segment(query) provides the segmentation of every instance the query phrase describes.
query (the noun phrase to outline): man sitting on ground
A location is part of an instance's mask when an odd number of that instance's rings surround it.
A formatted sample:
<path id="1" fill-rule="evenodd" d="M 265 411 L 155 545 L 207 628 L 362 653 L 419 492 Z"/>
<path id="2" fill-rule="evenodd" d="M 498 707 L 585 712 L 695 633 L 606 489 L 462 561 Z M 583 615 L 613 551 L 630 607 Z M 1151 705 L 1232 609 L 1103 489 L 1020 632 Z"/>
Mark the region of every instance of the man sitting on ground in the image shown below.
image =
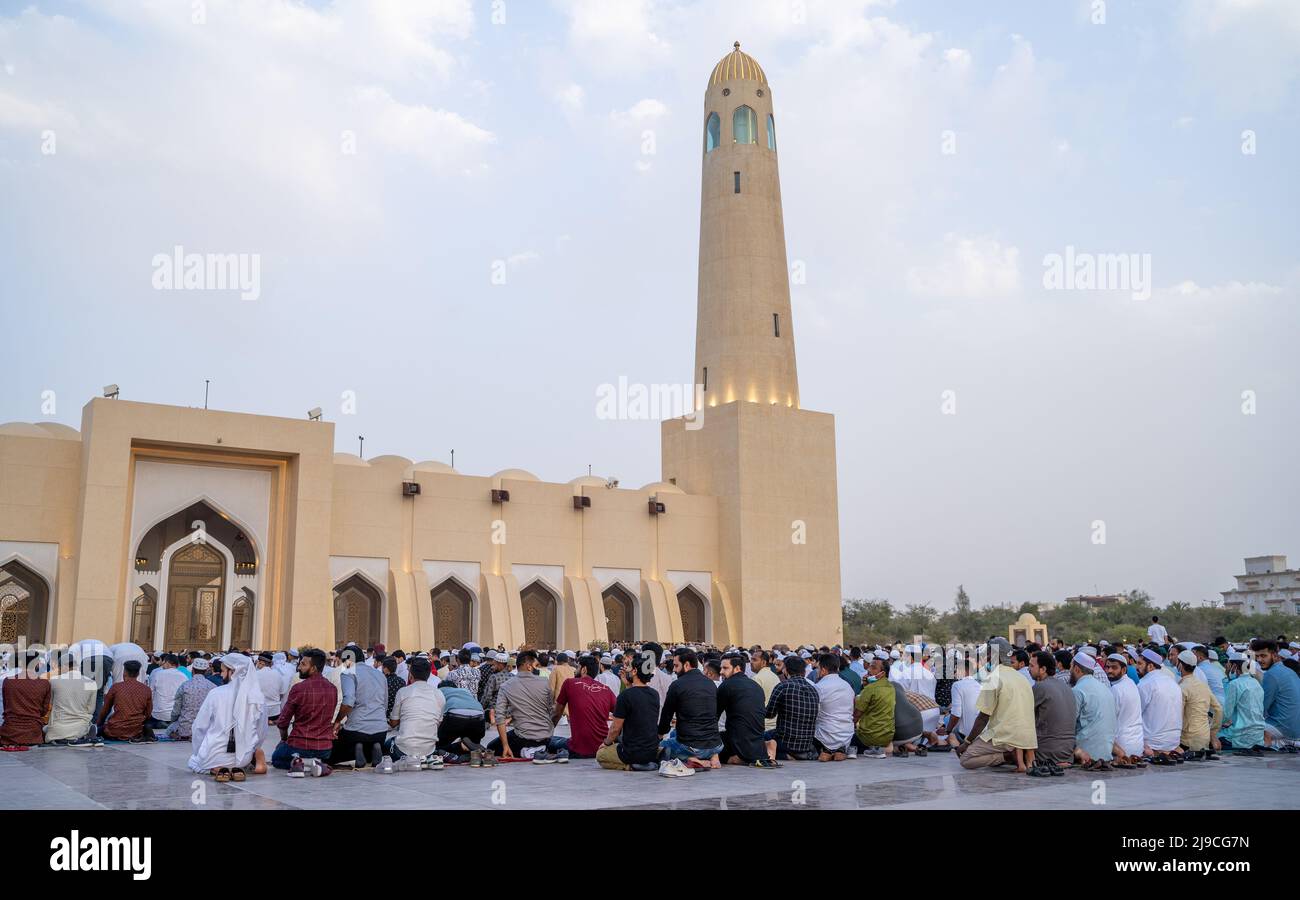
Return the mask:
<path id="1" fill-rule="evenodd" d="M 1283 752 L 1295 752 L 1300 735 L 1300 676 L 1285 665 L 1277 642 L 1269 640 L 1256 640 L 1251 643 L 1251 650 L 1255 652 L 1257 663 L 1264 673 L 1261 682 L 1264 695 L 1265 733 L 1265 746 Z"/>
<path id="2" fill-rule="evenodd" d="M 553 737 L 554 698 L 551 694 L 548 682 L 537 674 L 538 654 L 530 648 L 519 653 L 517 659 L 517 674 L 500 687 L 495 708 L 495 723 L 499 736 L 491 742 L 488 749 L 504 758 L 524 757 L 543 762 L 567 762 L 568 754 L 565 739 Z"/>
<path id="3" fill-rule="evenodd" d="M 351 761 L 359 771 L 369 762 L 377 768 L 382 760 L 382 747 L 387 735 L 388 683 L 381 671 L 366 661 L 363 651 L 354 643 L 343 650 L 345 666 L 340 676 L 342 699 L 334 721 L 335 743 L 330 760 L 331 766 Z"/>
<path id="4" fill-rule="evenodd" d="M 1110 653 L 1105 664 L 1106 674 L 1115 703 L 1116 715 L 1116 730 L 1114 750 L 1114 765 L 1120 768 L 1133 768 L 1146 766 L 1142 759 L 1143 737 L 1141 714 L 1141 702 L 1136 683 L 1128 676 L 1128 658 L 1118 653 Z"/>
<path id="5" fill-rule="evenodd" d="M 28 746 L 41 744 L 44 739 L 43 727 L 50 719 L 52 694 L 50 682 L 39 675 L 38 666 L 41 654 L 34 650 L 26 650 L 19 660 L 21 668 L 16 674 L 11 674 L 0 683 L 0 690 L 3 701 L 3 723 L 0 727 L 0 746 Z"/>
<path id="6" fill-rule="evenodd" d="M 1077 707 L 1075 742 L 1077 746 L 1076 759 L 1085 770 L 1110 771 L 1117 728 L 1116 704 L 1111 690 L 1097 675 L 1097 663 L 1092 656 L 1081 653 L 1072 660 L 1071 671 L 1072 691 Z"/>
<path id="7" fill-rule="evenodd" d="M 410 683 L 396 692 L 388 722 L 389 726 L 398 729 L 397 735 L 389 741 L 388 754 L 395 760 L 410 757 L 422 763 L 426 762 L 437 746 L 439 731 L 446 705 L 446 698 L 438 688 L 429 682 L 432 666 L 427 658 L 416 657 L 407 666 Z M 394 658 L 390 657 L 384 661 L 385 665 Z"/>
<path id="8" fill-rule="evenodd" d="M 177 692 L 188 680 L 179 669 L 180 658 L 169 652 L 160 655 L 160 664 L 147 677 L 146 681 L 152 692 L 152 715 L 147 724 L 152 729 L 165 729 L 171 723 Z"/>
<path id="9" fill-rule="evenodd" d="M 618 695 L 608 733 L 596 755 L 597 762 L 604 769 L 642 771 L 656 771 L 659 748 L 657 726 L 659 714 L 659 698 L 650 683 L 657 666 L 657 655 L 650 651 L 643 650 L 634 655 L 634 662 L 621 670 L 625 687 Z"/>
<path id="10" fill-rule="evenodd" d="M 1018 773 L 1027 773 L 1033 762 L 1037 741 L 1034 723 L 1034 698 L 1031 686 L 1016 670 L 1000 662 L 1009 653 L 1010 645 L 1005 639 L 996 638 L 987 643 L 989 676 L 982 686 L 977 701 L 978 715 L 970 733 L 957 749 L 963 768 L 971 769 L 1014 762 Z"/>
<path id="11" fill-rule="evenodd" d="M 723 657 L 720 670 L 724 680 L 718 689 L 716 699 L 718 716 L 726 715 L 726 730 L 722 734 L 724 747 L 721 757 L 727 764 L 744 765 L 767 769 L 777 768 L 776 763 L 769 756 L 764 740 L 764 717 L 765 707 L 763 687 L 745 674 L 746 658 L 737 652 Z"/>
<path id="12" fill-rule="evenodd" d="M 846 759 L 854 731 L 853 714 L 855 696 L 848 682 L 839 677 L 840 657 L 828 652 L 820 655 L 818 659 L 818 679 L 815 686 L 819 697 L 818 720 L 815 735 L 819 761 L 842 761 Z"/>
<path id="13" fill-rule="evenodd" d="M 1247 656 L 1235 650 L 1229 650 L 1227 660 L 1227 685 L 1225 691 L 1223 726 L 1220 733 L 1221 744 L 1231 749 L 1234 756 L 1262 756 L 1265 737 L 1264 699 L 1263 689 L 1258 680 L 1246 671 Z"/>
<path id="14" fill-rule="evenodd" d="M 262 651 L 255 661 L 256 668 L 253 674 L 256 677 L 265 699 L 265 711 L 269 723 L 273 724 L 278 716 L 281 706 L 281 693 L 283 685 L 283 678 L 281 672 L 275 667 L 274 660 L 275 654 L 269 651 Z"/>
<path id="15" fill-rule="evenodd" d="M 333 717 L 338 700 L 338 690 L 323 674 L 326 667 L 326 654 L 318 648 L 302 651 L 297 670 L 301 680 L 291 686 L 276 723 L 280 733 L 280 742 L 272 754 L 272 767 L 289 770 L 290 776 L 301 777 L 310 769 L 313 775 L 328 775 L 331 769 L 323 762 L 332 754 L 334 739 Z"/>
<path id="16" fill-rule="evenodd" d="M 1181 757 L 1180 742 L 1183 702 L 1179 686 L 1165 669 L 1163 656 L 1149 647 L 1140 654 L 1138 665 L 1141 676 L 1138 687 L 1141 701 L 1144 739 L 1143 756 L 1156 765 L 1173 765 Z"/>
<path id="17" fill-rule="evenodd" d="M 193 752 L 188 763 L 191 772 L 212 773 L 220 781 L 230 780 L 243 781 L 246 767 L 254 774 L 266 774 L 267 768 L 262 743 L 268 726 L 265 697 L 250 658 L 240 653 L 229 653 L 222 657 L 226 684 L 211 691 L 205 699 L 192 727 Z"/>
<path id="18" fill-rule="evenodd" d="M 885 758 L 892 749 L 892 742 L 895 731 L 895 705 L 897 697 L 894 687 L 895 683 L 889 680 L 885 660 L 873 656 L 868 665 L 864 686 L 854 701 L 855 736 L 853 740 L 867 758 Z"/>
<path id="19" fill-rule="evenodd" d="M 168 739 L 178 741 L 188 741 L 192 739 L 193 724 L 208 693 L 217 688 L 206 677 L 210 664 L 208 660 L 200 656 L 195 656 L 190 663 L 192 676 L 177 692 L 174 704 L 172 721 L 166 732 Z"/>
<path id="20" fill-rule="evenodd" d="M 563 682 L 555 703 L 552 723 L 557 724 L 567 711 L 570 729 L 568 744 L 569 756 L 573 758 L 594 758 L 609 732 L 609 717 L 616 704 L 616 694 L 598 680 L 599 664 L 595 656 L 584 656 L 578 660 L 578 675 Z"/>
<path id="21" fill-rule="evenodd" d="M 695 652 L 687 648 L 680 648 L 674 652 L 674 671 L 678 678 L 669 685 L 660 713 L 658 728 L 665 756 L 670 759 L 684 760 L 687 766 L 695 768 L 721 768 L 719 756 L 724 746 L 718 729 L 717 688 L 699 669 L 699 659 Z"/>
<path id="22" fill-rule="evenodd" d="M 796 655 L 792 655 L 782 661 L 786 677 L 773 690 L 765 711 L 766 718 L 775 719 L 775 727 L 764 733 L 768 758 L 779 760 L 791 759 L 808 760 L 816 758 L 815 736 L 820 698 L 814 685 L 804 677 L 806 665 L 804 660 Z"/>
<path id="23" fill-rule="evenodd" d="M 444 714 L 438 729 L 437 750 L 457 758 L 448 760 L 453 762 L 460 761 L 459 757 L 482 750 L 481 744 L 486 732 L 486 717 L 482 706 L 469 690 L 459 687 L 448 678 L 438 685 L 445 701 Z"/>
<path id="24" fill-rule="evenodd" d="M 1219 759 L 1216 753 L 1220 746 L 1217 736 L 1223 718 L 1223 707 L 1206 682 L 1194 677 L 1199 660 L 1192 650 L 1183 650 L 1176 656 L 1182 679 L 1178 685 L 1183 697 L 1183 726 L 1180 738 L 1180 744 L 1186 759 L 1194 761 Z"/>
<path id="25" fill-rule="evenodd" d="M 92 725 L 96 695 L 96 686 L 94 681 L 83 674 L 75 664 L 70 654 L 65 651 L 56 657 L 57 671 L 51 673 L 50 683 L 51 693 L 51 715 L 44 739 L 50 744 L 84 746 L 100 743 Z"/>
<path id="26" fill-rule="evenodd" d="M 138 660 L 129 660 L 123 664 L 123 680 L 115 682 L 105 695 L 97 722 L 101 733 L 105 738 L 118 741 L 149 742 L 156 740 L 154 734 L 145 724 L 152 714 L 152 691 L 138 679 L 143 666 Z"/>
<path id="27" fill-rule="evenodd" d="M 1075 735 L 1077 720 L 1077 704 L 1069 684 L 1056 678 L 1056 659 L 1050 652 L 1040 651 L 1031 656 L 1028 668 L 1035 680 L 1033 688 L 1036 739 L 1035 768 L 1029 771 L 1035 776 L 1063 774 L 1063 769 L 1073 764 L 1075 756 Z"/>

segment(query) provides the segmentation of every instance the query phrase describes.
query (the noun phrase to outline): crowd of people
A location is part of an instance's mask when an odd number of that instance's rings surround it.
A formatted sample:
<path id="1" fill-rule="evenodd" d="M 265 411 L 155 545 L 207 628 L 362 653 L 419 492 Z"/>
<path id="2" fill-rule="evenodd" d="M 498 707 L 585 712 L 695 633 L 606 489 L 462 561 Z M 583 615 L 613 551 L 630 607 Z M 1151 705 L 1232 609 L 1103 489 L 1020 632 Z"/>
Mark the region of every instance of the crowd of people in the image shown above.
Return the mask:
<path id="1" fill-rule="evenodd" d="M 978 646 L 718 647 L 648 643 L 582 652 L 465 647 L 411 653 L 352 644 L 332 652 L 310 647 L 275 651 L 148 653 L 133 643 L 110 646 L 89 640 L 55 651 L 10 653 L 0 669 L 0 747 L 12 751 L 38 745 L 98 748 L 108 741 L 190 741 L 189 768 L 226 782 L 281 769 L 292 777 L 324 777 L 340 766 L 382 774 L 521 761 L 544 765 L 593 758 L 600 767 L 680 777 L 733 764 L 773 770 L 787 760 L 833 762 L 954 752 L 965 769 L 1007 765 L 1031 777 L 1061 776 L 1068 768 L 1102 771 L 1218 760 L 1225 751 L 1248 758 L 1300 748 L 1300 643 L 1258 638 L 1248 644 L 1172 642 L 1155 616 L 1147 640 L 1133 644 L 1090 643 L 1013 646 L 997 636 Z M 269 759 L 263 750 L 271 728 L 279 732 Z"/>

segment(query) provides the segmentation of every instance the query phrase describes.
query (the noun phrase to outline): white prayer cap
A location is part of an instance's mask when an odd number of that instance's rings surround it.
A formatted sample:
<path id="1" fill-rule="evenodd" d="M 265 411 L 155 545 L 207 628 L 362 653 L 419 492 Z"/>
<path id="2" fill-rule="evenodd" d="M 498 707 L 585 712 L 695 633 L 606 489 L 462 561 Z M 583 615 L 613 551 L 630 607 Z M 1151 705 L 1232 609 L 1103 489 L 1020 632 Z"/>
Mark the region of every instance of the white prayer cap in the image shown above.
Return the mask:
<path id="1" fill-rule="evenodd" d="M 901 654 L 896 650 L 891 650 L 889 654 L 889 658 L 893 660 L 897 660 L 901 658 Z"/>
<path id="2" fill-rule="evenodd" d="M 1162 665 L 1164 661 L 1162 657 L 1152 649 L 1148 648 L 1143 650 L 1141 656 L 1152 664 L 1158 665 Z"/>
<path id="3" fill-rule="evenodd" d="M 1279 649 L 1279 656 L 1285 659 L 1289 659 L 1293 658 L 1295 654 L 1294 654 L 1288 649 Z"/>
<path id="4" fill-rule="evenodd" d="M 601 655 L 599 662 L 603 665 L 612 665 L 614 661 L 613 656 L 609 654 Z"/>
<path id="5" fill-rule="evenodd" d="M 1300 642 L 1293 641 L 1288 644 L 1291 649 L 1300 649 Z"/>
<path id="6" fill-rule="evenodd" d="M 1126 652 L 1135 662 L 1139 659 L 1140 655 L 1136 648 L 1131 645 L 1126 645 Z"/>
<path id="7" fill-rule="evenodd" d="M 1243 654 L 1235 650 L 1229 650 L 1227 657 L 1228 661 L 1233 662 L 1245 661 L 1248 658 Z"/>
<path id="8" fill-rule="evenodd" d="M 442 650 L 439 655 L 439 659 L 446 658 L 450 658 L 451 654 L 449 650 Z"/>
<path id="9" fill-rule="evenodd" d="M 482 658 L 481 654 L 477 652 L 473 652 L 475 653 L 471 653 L 471 661 L 480 661 Z"/>
<path id="10" fill-rule="evenodd" d="M 210 668 L 210 664 L 208 660 L 202 657 L 197 657 L 190 664 L 193 671 L 206 671 Z"/>
<path id="11" fill-rule="evenodd" d="M 874 655 L 877 659 L 886 660 L 890 659 L 890 654 L 882 650 L 875 650 Z"/>
<path id="12" fill-rule="evenodd" d="M 1097 654 L 1097 650 L 1093 647 L 1089 645 L 1085 645 L 1078 650 L 1082 654 L 1095 658 Z"/>
<path id="13" fill-rule="evenodd" d="M 296 658 L 300 656 L 300 652 L 295 648 L 290 648 L 288 651 L 288 656 Z"/>
<path id="14" fill-rule="evenodd" d="M 904 652 L 911 654 L 918 654 L 922 652 L 920 646 L 913 644 L 909 644 L 904 648 Z"/>
<path id="15" fill-rule="evenodd" d="M 1196 666 L 1198 661 L 1196 656 L 1190 649 L 1184 649 L 1178 654 L 1177 659 L 1184 664 L 1191 666 Z"/>
<path id="16" fill-rule="evenodd" d="M 1090 671 L 1094 669 L 1096 664 L 1092 656 L 1081 652 L 1072 657 L 1072 664 L 1080 666 L 1082 668 Z"/>
<path id="17" fill-rule="evenodd" d="M 1107 660 L 1113 660 L 1121 663 L 1122 664 L 1127 665 L 1127 661 L 1126 657 L 1118 653 L 1112 653 L 1107 656 Z"/>
<path id="18" fill-rule="evenodd" d="M 497 652 L 493 657 L 494 661 L 501 663 L 505 663 L 509 661 L 509 657 L 506 653 L 502 652 Z"/>
<path id="19" fill-rule="evenodd" d="M 804 659 L 808 659 L 811 658 L 811 654 L 805 649 L 800 651 L 799 656 Z"/>

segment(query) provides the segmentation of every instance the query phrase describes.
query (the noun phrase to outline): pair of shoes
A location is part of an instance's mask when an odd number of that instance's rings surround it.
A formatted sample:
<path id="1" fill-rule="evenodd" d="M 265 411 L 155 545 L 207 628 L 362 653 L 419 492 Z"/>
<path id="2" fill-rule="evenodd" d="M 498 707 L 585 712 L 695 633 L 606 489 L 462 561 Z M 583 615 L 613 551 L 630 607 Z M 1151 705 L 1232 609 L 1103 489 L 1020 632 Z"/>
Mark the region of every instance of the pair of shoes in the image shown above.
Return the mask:
<path id="1" fill-rule="evenodd" d="M 539 756 L 546 756 L 546 751 L 545 746 L 540 746 L 528 747 L 523 748 L 519 754 L 520 758 L 527 760 L 532 760 Z"/>
<path id="2" fill-rule="evenodd" d="M 781 767 L 776 761 L 769 758 L 761 758 L 751 763 L 751 767 L 762 769 L 769 769 L 773 770 Z M 851 758 L 856 758 L 856 755 Z"/>
<path id="3" fill-rule="evenodd" d="M 483 752 L 481 749 L 471 750 L 469 757 L 469 763 L 470 767 L 481 767 Z"/>
<path id="4" fill-rule="evenodd" d="M 915 752 L 916 756 L 920 757 L 924 757 L 928 755 L 928 749 L 924 746 L 918 746 Z"/>
<path id="5" fill-rule="evenodd" d="M 562 749 L 554 753 L 550 753 L 545 751 L 534 755 L 532 762 L 536 764 L 569 763 L 569 751 Z"/>
<path id="6" fill-rule="evenodd" d="M 863 754 L 865 758 L 872 759 L 883 759 L 887 757 L 882 747 L 878 746 L 866 747 Z"/>
<path id="7" fill-rule="evenodd" d="M 226 783 L 232 781 L 232 774 L 230 769 L 223 767 L 215 769 L 212 773 L 215 781 L 219 783 Z"/>
<path id="8" fill-rule="evenodd" d="M 395 773 L 395 769 L 393 761 L 388 755 L 383 755 L 374 767 L 374 774 L 390 775 Z"/>
<path id="9" fill-rule="evenodd" d="M 303 760 L 298 754 L 294 754 L 291 760 L 287 774 L 288 777 L 300 778 L 305 777 L 304 764 Z"/>
<path id="10" fill-rule="evenodd" d="M 904 746 L 900 746 L 895 749 L 893 755 L 897 758 L 905 758 L 909 755 L 909 751 Z"/>
<path id="11" fill-rule="evenodd" d="M 671 759 L 663 762 L 659 765 L 658 774 L 665 777 L 680 777 L 695 775 L 695 770 L 686 766 L 680 759 Z"/>
<path id="12" fill-rule="evenodd" d="M 856 746 L 850 745 L 845 752 L 846 758 L 849 759 L 858 759 L 858 750 Z"/>
<path id="13" fill-rule="evenodd" d="M 421 768 L 428 770 L 442 770 L 445 766 L 444 756 L 440 753 L 435 751 L 424 758 L 421 762 Z"/>
<path id="14" fill-rule="evenodd" d="M 1040 764 L 1036 763 L 1029 768 L 1026 774 L 1031 777 L 1050 777 L 1053 773 L 1047 764 Z"/>
<path id="15" fill-rule="evenodd" d="M 484 749 L 481 755 L 482 766 L 487 767 L 494 767 L 498 765 L 498 760 L 495 751 Z"/>
<path id="16" fill-rule="evenodd" d="M 652 762 L 645 763 L 635 763 L 630 765 L 630 770 L 636 772 L 652 772 L 656 771 L 660 768 L 659 764 Z"/>
<path id="17" fill-rule="evenodd" d="M 313 757 L 304 761 L 304 770 L 306 775 L 310 777 L 322 777 L 330 775 L 333 770 L 330 766 L 321 760 Z"/>

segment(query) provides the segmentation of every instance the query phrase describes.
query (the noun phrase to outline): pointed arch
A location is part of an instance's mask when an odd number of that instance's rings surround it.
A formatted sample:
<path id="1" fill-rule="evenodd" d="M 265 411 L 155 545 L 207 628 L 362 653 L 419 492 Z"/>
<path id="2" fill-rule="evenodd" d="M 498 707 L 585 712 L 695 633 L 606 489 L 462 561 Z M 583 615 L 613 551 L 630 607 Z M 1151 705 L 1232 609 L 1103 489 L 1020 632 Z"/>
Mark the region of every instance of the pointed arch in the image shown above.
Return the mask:
<path id="1" fill-rule="evenodd" d="M 250 588 L 242 587 L 232 603 L 230 637 L 230 645 L 245 650 L 252 649 L 254 640 L 254 627 L 256 606 L 255 599 L 255 592 Z"/>
<path id="2" fill-rule="evenodd" d="M 142 584 L 131 605 L 129 640 L 143 648 L 154 648 L 155 640 L 158 606 L 156 589 L 152 585 Z"/>
<path id="3" fill-rule="evenodd" d="M 364 649 L 372 646 L 379 640 L 381 615 L 384 593 L 364 572 L 357 571 L 345 577 L 334 586 L 335 643 L 340 647 L 353 642 Z"/>
<path id="4" fill-rule="evenodd" d="M 185 539 L 183 547 L 170 552 L 166 573 L 167 609 L 164 642 L 168 648 L 199 650 L 211 652 L 222 649 L 222 634 L 224 622 L 227 558 L 207 540 Z"/>
<path id="5" fill-rule="evenodd" d="M 46 579 L 16 556 L 0 566 L 0 644 L 15 644 L 21 636 L 29 644 L 45 643 L 50 586 Z"/>
<path id="6" fill-rule="evenodd" d="M 133 558 L 139 555 L 140 547 L 153 530 L 175 516 L 186 513 L 196 506 L 202 504 L 219 517 L 225 520 L 238 529 L 250 544 L 253 560 L 259 567 L 265 558 L 265 551 L 255 530 L 240 517 L 235 515 L 206 493 L 199 493 L 183 504 L 174 505 L 169 512 L 157 516 L 149 521 L 148 525 L 138 531 L 138 537 L 134 539 Z M 232 558 L 239 559 L 231 547 Z"/>
<path id="7" fill-rule="evenodd" d="M 677 597 L 682 620 L 683 638 L 686 642 L 703 643 L 709 639 L 710 621 L 708 602 L 693 586 L 687 585 L 678 592 Z"/>
<path id="8" fill-rule="evenodd" d="M 520 591 L 520 598 L 524 629 L 522 646 L 531 648 L 554 649 L 558 647 L 560 596 L 540 577 L 535 579 Z"/>
<path id="9" fill-rule="evenodd" d="M 435 645 L 443 647 L 461 647 L 474 639 L 475 606 L 473 592 L 454 575 L 449 575 L 430 591 L 433 615 Z"/>
<path id="10" fill-rule="evenodd" d="M 720 118 L 716 112 L 711 112 L 706 120 L 705 137 L 705 152 L 706 154 L 716 149 L 720 144 Z"/>
<path id="11" fill-rule="evenodd" d="M 609 642 L 613 645 L 625 645 L 640 638 L 639 603 L 637 597 L 616 580 L 602 591 L 602 603 Z"/>

